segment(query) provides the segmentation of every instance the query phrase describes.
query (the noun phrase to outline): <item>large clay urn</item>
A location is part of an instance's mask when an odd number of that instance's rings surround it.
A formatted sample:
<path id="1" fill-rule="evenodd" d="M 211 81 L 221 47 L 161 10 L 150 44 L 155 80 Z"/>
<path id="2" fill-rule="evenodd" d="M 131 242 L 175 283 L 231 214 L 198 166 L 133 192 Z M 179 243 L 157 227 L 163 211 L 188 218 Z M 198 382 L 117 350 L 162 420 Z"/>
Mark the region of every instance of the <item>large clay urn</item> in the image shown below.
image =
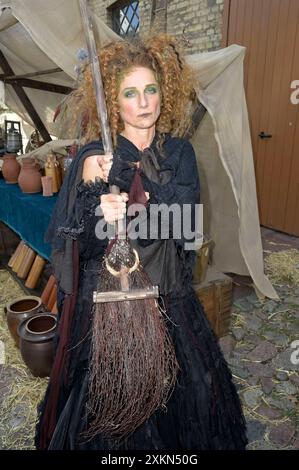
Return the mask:
<path id="1" fill-rule="evenodd" d="M 14 154 L 7 154 L 3 156 L 2 174 L 7 184 L 14 184 L 18 182 L 18 177 L 21 169 L 20 165 L 16 159 L 16 155 Z"/>
<path id="2" fill-rule="evenodd" d="M 42 302 L 40 297 L 34 296 L 26 296 L 16 299 L 8 304 L 5 308 L 7 322 L 10 333 L 15 342 L 15 346 L 19 347 L 19 336 L 17 330 L 18 327 L 21 322 L 38 313 L 42 307 Z"/>
<path id="3" fill-rule="evenodd" d="M 18 183 L 23 193 L 36 193 L 41 192 L 42 188 L 41 175 L 39 169 L 39 165 L 34 159 L 30 158 L 24 158 L 22 161 L 22 167 L 18 179 Z"/>
<path id="4" fill-rule="evenodd" d="M 55 315 L 48 313 L 44 313 L 42 314 L 36 315 L 22 322 L 18 327 L 18 331 L 20 338 L 20 352 L 25 363 L 35 377 L 46 377 L 50 375 L 54 357 L 54 340 L 57 323 L 57 319 Z"/>

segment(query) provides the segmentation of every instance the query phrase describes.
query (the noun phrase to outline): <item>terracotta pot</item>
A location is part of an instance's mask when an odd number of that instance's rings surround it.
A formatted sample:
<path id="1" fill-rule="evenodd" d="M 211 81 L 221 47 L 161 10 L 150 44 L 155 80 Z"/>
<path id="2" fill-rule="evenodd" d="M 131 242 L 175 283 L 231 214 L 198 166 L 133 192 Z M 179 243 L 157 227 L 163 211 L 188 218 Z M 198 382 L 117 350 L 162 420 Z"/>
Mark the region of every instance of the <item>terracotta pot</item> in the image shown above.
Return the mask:
<path id="1" fill-rule="evenodd" d="M 54 357 L 54 340 L 57 323 L 56 316 L 49 313 L 42 313 L 44 314 L 36 315 L 19 323 L 18 332 L 20 339 L 20 349 L 22 357 L 25 363 L 35 377 L 46 377 L 50 375 Z"/>
<path id="2" fill-rule="evenodd" d="M 27 319 L 31 316 L 36 314 L 40 311 L 42 304 L 40 297 L 32 296 L 27 296 L 20 298 L 16 299 L 7 305 L 5 308 L 7 322 L 10 333 L 15 342 L 15 346 L 19 347 L 19 336 L 17 330 L 19 325 L 23 320 Z"/>
<path id="3" fill-rule="evenodd" d="M 18 177 L 21 169 L 20 165 L 16 159 L 16 155 L 14 154 L 7 154 L 3 156 L 4 163 L 3 161 L 2 170 L 3 176 L 7 184 L 14 184 L 18 182 Z"/>
<path id="4" fill-rule="evenodd" d="M 39 165 L 34 159 L 30 158 L 24 158 L 22 162 L 22 167 L 18 179 L 18 183 L 23 193 L 36 193 L 41 192 L 42 186 L 41 179 L 41 175 L 39 171 Z"/>

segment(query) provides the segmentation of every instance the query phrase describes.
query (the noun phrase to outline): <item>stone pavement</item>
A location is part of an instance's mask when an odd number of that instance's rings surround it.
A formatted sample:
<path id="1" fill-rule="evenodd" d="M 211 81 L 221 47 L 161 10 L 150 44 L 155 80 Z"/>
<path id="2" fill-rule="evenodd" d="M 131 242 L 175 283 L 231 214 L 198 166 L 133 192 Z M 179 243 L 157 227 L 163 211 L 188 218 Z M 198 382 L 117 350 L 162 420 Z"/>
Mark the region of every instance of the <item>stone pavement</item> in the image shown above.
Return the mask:
<path id="1" fill-rule="evenodd" d="M 299 306 L 299 287 L 275 286 L 281 301 L 266 300 L 263 304 L 258 300 L 252 287 L 250 287 L 251 279 L 232 275 L 234 283 L 234 301 L 232 311 L 232 321 L 229 335 L 219 341 L 232 372 L 234 381 L 242 401 L 248 428 L 249 449 L 299 449 Z M 276 251 L 299 247 L 299 239 L 265 229 L 262 229 L 263 246 L 266 251 Z M 9 390 L 9 384 L 16 380 L 19 372 L 10 366 L 0 366 L 0 402 Z M 6 425 L 17 430 L 21 420 L 25 418 L 24 410 L 12 409 L 9 421 Z M 32 438 L 26 443 L 23 435 L 18 448 L 32 448 Z M 0 427 L 0 448 L 12 448 L 6 446 L 4 436 L 1 432 L 5 427 Z M 25 423 L 28 431 L 34 420 L 29 423 Z M 1 299 L 5 304 L 7 299 Z"/>
<path id="2" fill-rule="evenodd" d="M 281 302 L 267 301 L 261 306 L 254 293 L 234 301 L 231 334 L 219 340 L 226 359 L 230 367 L 242 401 L 248 426 L 249 449 L 299 448 L 299 316 L 299 288 L 292 295 L 281 288 L 277 290 L 281 298 Z"/>
<path id="3" fill-rule="evenodd" d="M 249 449 L 299 449 L 299 286 L 289 287 L 283 285 L 275 287 L 280 299 L 279 301 L 267 300 L 261 303 L 255 294 L 253 288 L 248 286 L 244 277 L 232 276 L 235 284 L 230 334 L 219 341 L 232 372 L 235 383 L 242 401 L 248 428 Z M 265 252 L 287 250 L 293 248 L 299 249 L 299 238 L 293 237 L 266 229 L 262 229 L 263 248 Z"/>

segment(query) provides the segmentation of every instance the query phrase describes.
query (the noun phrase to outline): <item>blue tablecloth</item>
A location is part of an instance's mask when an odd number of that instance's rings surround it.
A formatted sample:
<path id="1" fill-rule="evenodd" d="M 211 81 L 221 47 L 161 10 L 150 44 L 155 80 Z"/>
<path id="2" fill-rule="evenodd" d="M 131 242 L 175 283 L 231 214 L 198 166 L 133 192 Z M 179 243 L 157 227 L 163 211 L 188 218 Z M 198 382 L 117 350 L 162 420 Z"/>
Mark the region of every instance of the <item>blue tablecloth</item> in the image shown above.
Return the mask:
<path id="1" fill-rule="evenodd" d="M 17 184 L 8 184 L 2 179 L 0 179 L 0 220 L 10 227 L 15 232 L 30 246 L 41 256 L 49 260 L 51 248 L 49 244 L 44 243 L 44 235 L 49 224 L 50 218 L 58 196 L 44 197 L 42 193 L 32 194 L 24 194 Z"/>

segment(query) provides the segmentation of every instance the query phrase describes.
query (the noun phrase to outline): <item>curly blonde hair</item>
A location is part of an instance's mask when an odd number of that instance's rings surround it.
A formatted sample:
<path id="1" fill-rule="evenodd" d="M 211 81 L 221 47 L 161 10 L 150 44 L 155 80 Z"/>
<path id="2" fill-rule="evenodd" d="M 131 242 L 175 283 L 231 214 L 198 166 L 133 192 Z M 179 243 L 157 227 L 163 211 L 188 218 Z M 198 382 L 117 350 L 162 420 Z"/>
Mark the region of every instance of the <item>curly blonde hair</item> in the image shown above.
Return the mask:
<path id="1" fill-rule="evenodd" d="M 124 40 L 113 41 L 100 49 L 99 58 L 111 133 L 114 146 L 116 145 L 117 136 L 123 129 L 123 123 L 120 116 L 118 100 L 119 86 L 124 76 L 134 68 L 139 66 L 148 68 L 154 72 L 160 87 L 161 97 L 161 112 L 156 124 L 156 129 L 160 136 L 166 133 L 170 133 L 174 136 L 182 136 L 189 128 L 191 121 L 191 109 L 195 98 L 194 85 L 195 75 L 193 70 L 185 62 L 181 48 L 177 40 L 168 35 L 160 34 L 147 39 L 142 39 L 128 41 Z M 98 139 L 101 133 L 98 118 L 90 65 L 87 65 L 83 73 L 83 78 L 80 82 L 78 87 L 69 98 L 69 106 L 73 118 L 72 129 L 77 128 L 80 120 L 80 131 L 84 142 Z"/>

